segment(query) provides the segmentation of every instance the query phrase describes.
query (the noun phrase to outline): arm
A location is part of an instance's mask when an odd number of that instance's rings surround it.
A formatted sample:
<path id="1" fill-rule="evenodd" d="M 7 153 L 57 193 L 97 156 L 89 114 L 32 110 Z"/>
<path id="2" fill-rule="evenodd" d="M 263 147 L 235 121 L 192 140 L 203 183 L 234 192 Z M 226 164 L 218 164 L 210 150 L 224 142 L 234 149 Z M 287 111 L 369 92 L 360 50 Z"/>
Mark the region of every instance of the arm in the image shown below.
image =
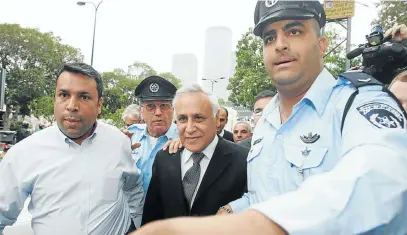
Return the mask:
<path id="1" fill-rule="evenodd" d="M 146 196 L 146 201 L 145 203 L 142 224 L 143 225 L 156 220 L 163 219 L 164 217 L 162 208 L 163 208 L 162 204 L 162 200 L 160 194 L 160 190 L 159 173 L 157 165 L 157 161 L 159 160 L 160 152 L 158 152 L 155 160 L 152 167 L 152 176 L 148 190 Z"/>
<path id="2" fill-rule="evenodd" d="M 1 235 L 6 226 L 10 226 L 14 224 L 23 207 L 24 207 L 24 203 L 30 192 L 29 187 L 25 187 L 21 180 L 21 178 L 17 175 L 17 171 L 19 168 L 16 155 L 14 149 L 10 149 L 8 152 L 6 157 L 1 161 L 0 166 L 0 232 Z"/>
<path id="3" fill-rule="evenodd" d="M 373 101 L 385 104 L 382 109 L 371 110 L 364 116 L 356 108 L 365 107 L 364 111 L 370 110 L 365 105 L 370 102 L 360 102 L 351 109 L 345 126 L 342 138 L 342 158 L 330 172 L 310 177 L 303 183 L 299 189 L 293 192 L 271 198 L 265 202 L 252 207 L 286 229 L 289 233 L 298 234 L 331 234 L 340 231 L 344 234 L 359 234 L 376 228 L 382 225 L 391 223 L 398 213 L 407 209 L 406 203 L 407 181 L 407 136 L 406 131 L 403 127 L 395 128 L 378 128 L 372 123 L 377 113 L 381 117 L 394 117 L 388 111 L 390 106 L 399 111 L 394 102 L 388 99 L 384 99 L 382 94 L 379 100 Z"/>
<path id="4" fill-rule="evenodd" d="M 141 224 L 144 202 L 144 198 L 143 183 L 141 173 L 142 172 L 138 169 L 130 171 L 125 171 L 124 174 L 126 181 L 124 188 L 124 192 L 128 200 L 128 204 L 130 209 L 130 213 L 136 227 L 139 228 Z"/>
<path id="5" fill-rule="evenodd" d="M 200 218 L 178 218 L 158 221 L 148 224 L 132 235 L 206 235 L 211 234 L 234 235 L 246 235 L 250 234 L 263 235 L 284 235 L 287 233 L 276 224 L 260 213 L 253 210 L 249 210 L 239 214 L 227 216 L 211 216 Z"/>

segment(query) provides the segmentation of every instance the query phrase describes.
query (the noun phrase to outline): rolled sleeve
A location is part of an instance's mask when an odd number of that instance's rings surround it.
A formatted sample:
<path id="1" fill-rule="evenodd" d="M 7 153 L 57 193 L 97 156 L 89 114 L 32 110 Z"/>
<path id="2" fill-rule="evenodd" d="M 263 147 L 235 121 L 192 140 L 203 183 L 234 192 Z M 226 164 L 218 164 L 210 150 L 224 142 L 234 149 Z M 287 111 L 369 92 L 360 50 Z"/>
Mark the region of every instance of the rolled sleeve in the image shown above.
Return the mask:
<path id="1" fill-rule="evenodd" d="M 249 193 L 245 193 L 242 197 L 236 200 L 229 203 L 230 207 L 231 206 L 233 213 L 237 213 L 241 212 L 250 207 Z"/>

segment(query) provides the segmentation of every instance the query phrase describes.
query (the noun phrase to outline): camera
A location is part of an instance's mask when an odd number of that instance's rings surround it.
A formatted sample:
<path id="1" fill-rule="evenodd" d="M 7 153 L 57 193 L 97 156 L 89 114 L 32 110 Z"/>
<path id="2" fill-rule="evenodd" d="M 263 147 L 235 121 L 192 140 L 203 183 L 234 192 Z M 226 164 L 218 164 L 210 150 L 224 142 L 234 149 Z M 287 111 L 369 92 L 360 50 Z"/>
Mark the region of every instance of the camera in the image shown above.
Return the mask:
<path id="1" fill-rule="evenodd" d="M 347 54 L 347 58 L 350 60 L 362 54 L 363 61 L 362 64 L 363 68 L 363 72 L 369 74 L 384 84 L 390 84 L 393 78 L 399 73 L 407 69 L 407 51 L 405 47 L 402 43 L 391 41 L 391 35 L 384 37 L 384 32 L 382 27 L 377 25 L 373 27 L 370 34 L 366 35 L 367 43 L 361 44 L 355 49 L 351 51 Z"/>

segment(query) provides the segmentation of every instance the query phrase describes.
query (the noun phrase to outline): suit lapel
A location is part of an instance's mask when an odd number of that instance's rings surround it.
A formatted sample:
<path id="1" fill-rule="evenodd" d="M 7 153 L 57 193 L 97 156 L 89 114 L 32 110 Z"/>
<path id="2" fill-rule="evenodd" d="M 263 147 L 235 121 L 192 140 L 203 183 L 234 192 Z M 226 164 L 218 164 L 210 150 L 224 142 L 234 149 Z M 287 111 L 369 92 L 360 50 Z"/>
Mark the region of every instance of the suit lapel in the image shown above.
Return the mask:
<path id="1" fill-rule="evenodd" d="M 200 196 L 220 177 L 223 172 L 231 162 L 231 158 L 230 151 L 226 148 L 225 144 L 225 140 L 223 138 L 219 138 L 219 140 L 207 169 L 204 176 L 197 193 L 194 203 L 198 201 Z"/>
<path id="2" fill-rule="evenodd" d="M 181 163 L 181 153 L 182 149 L 180 149 L 177 153 L 169 155 L 168 158 L 169 156 L 168 172 L 167 182 L 165 183 L 172 185 L 170 188 L 174 189 L 173 190 L 172 192 L 167 192 L 175 194 L 179 204 L 182 205 L 182 209 L 185 205 L 184 200 L 184 195 L 182 185 Z"/>

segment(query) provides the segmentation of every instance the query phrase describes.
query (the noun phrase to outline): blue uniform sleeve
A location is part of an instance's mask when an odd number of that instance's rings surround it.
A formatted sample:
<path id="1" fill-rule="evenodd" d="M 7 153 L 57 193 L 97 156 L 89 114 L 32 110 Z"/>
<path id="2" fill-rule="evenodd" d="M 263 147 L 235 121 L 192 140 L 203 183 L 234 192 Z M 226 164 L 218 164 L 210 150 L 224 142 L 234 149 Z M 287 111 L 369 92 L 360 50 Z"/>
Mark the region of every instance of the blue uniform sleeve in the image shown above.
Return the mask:
<path id="1" fill-rule="evenodd" d="M 24 164 L 24 162 L 18 162 L 17 150 L 16 152 L 12 147 L 8 152 L 5 157 L 0 163 L 0 235 L 6 226 L 10 226 L 14 224 L 16 220 L 24 206 L 24 203 L 28 196 L 29 192 L 29 187 L 23 183 L 22 176 L 18 174 L 19 164 Z"/>
<path id="2" fill-rule="evenodd" d="M 393 234 L 404 234 L 407 230 L 404 224 L 407 218 L 399 218 L 407 215 L 407 138 L 406 121 L 395 101 L 383 92 L 370 91 L 362 92 L 358 95 L 349 111 L 345 124 L 341 141 L 341 159 L 331 171 L 308 178 L 298 190 L 282 195 L 271 198 L 267 201 L 251 207 L 259 211 L 282 227 L 290 234 L 337 234 L 340 230 L 340 234 L 358 234 L 386 226 L 387 230 Z M 336 138 L 341 134 L 337 133 Z"/>
<path id="3" fill-rule="evenodd" d="M 250 195 L 249 193 L 245 193 L 242 197 L 234 201 L 229 203 L 230 207 L 231 206 L 233 213 L 237 213 L 241 212 L 246 209 L 250 207 L 250 198 L 249 200 Z"/>

